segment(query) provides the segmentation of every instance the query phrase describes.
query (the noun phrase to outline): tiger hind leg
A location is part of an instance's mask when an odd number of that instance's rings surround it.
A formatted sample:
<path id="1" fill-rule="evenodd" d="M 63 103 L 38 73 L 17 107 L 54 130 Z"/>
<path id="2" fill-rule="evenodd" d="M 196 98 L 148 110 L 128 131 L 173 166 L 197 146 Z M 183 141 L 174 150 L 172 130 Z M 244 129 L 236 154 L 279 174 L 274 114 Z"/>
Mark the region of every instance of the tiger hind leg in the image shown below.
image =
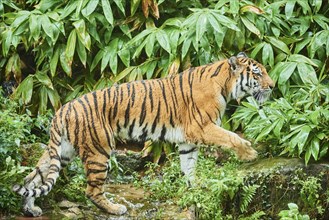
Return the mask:
<path id="1" fill-rule="evenodd" d="M 108 167 L 107 162 L 108 158 L 104 156 L 96 155 L 93 157 L 88 158 L 85 162 L 85 167 L 87 179 L 87 183 L 86 194 L 89 199 L 99 208 L 111 214 L 120 215 L 124 214 L 127 210 L 126 206 L 119 204 L 115 204 L 111 202 L 106 198 L 105 194 L 104 185 L 107 175 Z"/>
<path id="2" fill-rule="evenodd" d="M 37 164 L 35 169 L 27 176 L 25 177 L 24 182 L 24 186 L 28 189 L 32 189 L 37 188 L 43 184 L 44 184 L 44 181 L 47 177 L 49 170 L 50 157 L 49 154 L 48 150 L 45 150 L 42 156 Z M 35 217 L 43 215 L 42 214 L 42 209 L 34 204 L 35 200 L 35 197 L 24 197 L 23 202 L 23 211 L 25 216 Z"/>
<path id="3" fill-rule="evenodd" d="M 180 144 L 179 147 L 180 164 L 182 173 L 187 177 L 187 182 L 188 186 L 192 186 L 194 183 L 195 173 L 195 169 L 198 157 L 198 149 L 197 145 L 193 144 Z"/>

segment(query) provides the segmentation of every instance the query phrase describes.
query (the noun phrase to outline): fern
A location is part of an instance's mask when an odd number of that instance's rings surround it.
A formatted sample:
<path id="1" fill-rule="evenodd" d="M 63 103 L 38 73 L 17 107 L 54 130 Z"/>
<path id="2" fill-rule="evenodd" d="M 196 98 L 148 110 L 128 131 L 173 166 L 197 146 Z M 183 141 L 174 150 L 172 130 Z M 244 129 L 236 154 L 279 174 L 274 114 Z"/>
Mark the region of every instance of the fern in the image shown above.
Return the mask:
<path id="1" fill-rule="evenodd" d="M 259 185 L 252 185 L 246 186 L 246 185 L 242 187 L 241 200 L 240 206 L 240 210 L 242 213 L 245 212 L 248 206 L 251 202 L 256 192 L 257 188 L 259 188 Z"/>

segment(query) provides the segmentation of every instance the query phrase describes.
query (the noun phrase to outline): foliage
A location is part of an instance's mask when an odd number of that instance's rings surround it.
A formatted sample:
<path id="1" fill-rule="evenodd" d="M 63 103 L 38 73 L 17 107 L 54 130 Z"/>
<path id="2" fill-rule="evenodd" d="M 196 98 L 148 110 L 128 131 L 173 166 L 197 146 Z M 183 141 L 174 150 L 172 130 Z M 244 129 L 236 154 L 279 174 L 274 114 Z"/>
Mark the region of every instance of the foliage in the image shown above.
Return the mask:
<path id="1" fill-rule="evenodd" d="M 289 210 L 282 210 L 279 214 L 280 220 L 308 220 L 310 219 L 308 215 L 303 215 L 299 213 L 298 206 L 294 203 L 290 203 L 288 204 Z"/>
<path id="2" fill-rule="evenodd" d="M 31 170 L 27 167 L 21 166 L 20 164 L 9 156 L 7 158 L 1 161 L 0 178 L 1 179 L 0 184 L 0 213 L 17 212 L 19 211 L 20 207 L 17 206 L 17 204 L 20 204 L 21 199 L 22 198 L 14 194 L 11 189 L 12 187 L 12 183 L 15 183 L 22 179 L 27 170 Z"/>
<path id="3" fill-rule="evenodd" d="M 23 149 L 21 146 L 28 143 L 40 141 L 41 136 L 40 133 L 45 131 L 48 123 L 47 116 L 41 116 L 37 118 L 32 118 L 29 113 L 29 111 L 22 115 L 17 113 L 22 109 L 20 104 L 3 96 L 1 88 L 0 89 L 0 180 L 0 209 L 2 213 L 15 212 L 19 211 L 18 205 L 21 199 L 20 196 L 14 195 L 11 189 L 13 184 L 21 181 L 26 172 L 30 168 L 20 165 L 23 164 L 27 164 L 22 159 Z M 39 132 L 39 137 L 33 134 Z M 33 153 L 28 156 L 31 157 Z"/>
<path id="4" fill-rule="evenodd" d="M 297 91 L 284 98 L 279 98 L 260 107 L 253 98 L 248 98 L 249 102 L 243 102 L 241 107 L 234 113 L 233 118 L 237 126 L 241 123 L 244 125 L 245 135 L 257 142 L 264 142 L 269 146 L 267 150 L 275 154 L 279 152 L 282 154 L 288 153 L 292 156 L 303 156 L 307 164 L 312 157 L 315 161 L 326 155 L 329 147 L 329 94 L 329 86 L 326 84 L 307 84 L 293 88 Z"/>
<path id="5" fill-rule="evenodd" d="M 148 192 L 151 192 L 151 198 L 163 201 L 175 200 L 180 206 L 185 207 L 195 206 L 198 218 L 203 219 L 220 219 L 224 217 L 229 217 L 228 203 L 232 203 L 239 196 L 238 213 L 245 213 L 258 187 L 257 185 L 245 185 L 243 178 L 237 171 L 237 163 L 227 163 L 224 167 L 220 168 L 215 164 L 214 158 L 199 158 L 197 169 L 195 176 L 195 181 L 192 187 L 188 186 L 186 178 L 181 175 L 180 167 L 177 155 L 172 155 L 172 159 L 162 167 L 157 164 L 149 164 L 149 169 L 146 174 L 142 179 L 142 184 Z M 246 215 L 240 215 L 239 218 L 246 217 L 246 219 L 257 219 L 252 217 L 265 215 L 261 212 L 258 212 L 248 218 Z"/>

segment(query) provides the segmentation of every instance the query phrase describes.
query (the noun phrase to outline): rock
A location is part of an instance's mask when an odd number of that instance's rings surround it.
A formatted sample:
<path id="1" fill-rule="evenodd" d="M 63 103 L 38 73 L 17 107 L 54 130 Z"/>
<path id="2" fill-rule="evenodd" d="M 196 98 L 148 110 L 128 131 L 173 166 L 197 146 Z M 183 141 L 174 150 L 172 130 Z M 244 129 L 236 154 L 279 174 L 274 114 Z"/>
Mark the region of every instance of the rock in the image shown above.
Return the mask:
<path id="1" fill-rule="evenodd" d="M 247 213 L 251 214 L 257 210 L 262 210 L 267 214 L 266 219 L 277 219 L 280 211 L 287 208 L 288 203 L 292 202 L 298 205 L 300 213 L 307 214 L 313 219 L 328 219 L 329 213 L 329 166 L 327 162 L 321 162 L 310 164 L 306 166 L 302 160 L 294 158 L 272 158 L 268 159 L 261 159 L 254 162 L 242 165 L 240 172 L 244 177 L 245 185 L 259 185 L 251 203 L 249 204 Z M 230 213 L 237 217 L 241 214 L 239 209 L 242 198 L 240 190 L 235 197 L 226 208 L 225 212 Z"/>

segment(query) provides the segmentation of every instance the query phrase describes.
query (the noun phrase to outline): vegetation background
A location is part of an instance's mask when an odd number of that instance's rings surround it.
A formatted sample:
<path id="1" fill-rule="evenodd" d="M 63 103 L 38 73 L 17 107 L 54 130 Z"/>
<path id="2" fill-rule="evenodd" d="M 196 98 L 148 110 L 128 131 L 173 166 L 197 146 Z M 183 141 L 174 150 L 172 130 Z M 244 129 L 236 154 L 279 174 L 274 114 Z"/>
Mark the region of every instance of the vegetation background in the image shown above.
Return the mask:
<path id="1" fill-rule="evenodd" d="M 228 57 L 242 51 L 265 65 L 270 75 L 276 82 L 277 86 L 273 93 L 274 100 L 260 107 L 253 99 L 248 99 L 236 110 L 231 119 L 224 126 L 233 130 L 243 128 L 246 137 L 266 146 L 263 156 L 287 155 L 291 157 L 303 157 L 306 163 L 328 156 L 329 138 L 329 79 L 328 75 L 329 61 L 329 3 L 324 0 L 256 0 L 252 1 L 240 0 L 97 0 L 0 0 L 0 79 L 5 94 L 13 84 L 17 87 L 11 96 L 11 100 L 1 97 L 0 128 L 0 208 L 14 210 L 18 203 L 18 199 L 11 199 L 10 184 L 21 179 L 21 174 L 27 167 L 21 167 L 22 157 L 22 144 L 38 141 L 48 142 L 45 138 L 49 119 L 55 110 L 67 102 L 88 92 L 118 83 L 141 79 L 157 78 L 177 73 L 192 66 L 198 66 Z M 159 144 L 151 150 L 159 157 L 162 148 Z M 236 109 L 234 103 L 231 108 Z"/>

